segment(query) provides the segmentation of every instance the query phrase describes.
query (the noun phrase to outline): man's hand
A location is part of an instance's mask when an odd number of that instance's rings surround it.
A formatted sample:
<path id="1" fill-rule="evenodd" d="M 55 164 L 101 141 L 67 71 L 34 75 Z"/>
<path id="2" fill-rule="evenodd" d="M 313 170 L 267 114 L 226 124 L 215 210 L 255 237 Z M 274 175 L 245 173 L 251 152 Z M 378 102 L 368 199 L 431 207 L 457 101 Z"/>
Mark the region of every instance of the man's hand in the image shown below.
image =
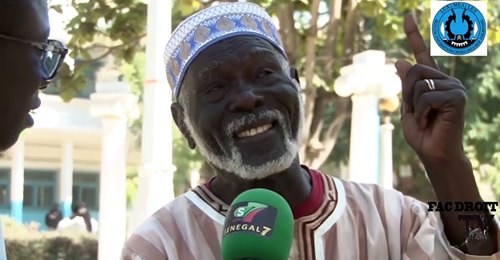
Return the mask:
<path id="1" fill-rule="evenodd" d="M 460 81 L 441 72 L 431 56 L 412 16 L 406 15 L 404 21 L 404 28 L 411 48 L 418 64 L 413 65 L 403 60 L 399 60 L 396 64 L 397 71 L 402 81 L 403 87 L 402 91 L 403 97 L 401 116 L 404 136 L 407 142 L 417 153 L 423 159 L 439 160 L 446 159 L 453 159 L 463 155 L 462 141 L 464 124 L 464 109 L 466 101 L 466 90 Z M 434 81 L 425 82 L 426 79 Z M 431 89 L 433 84 L 436 89 Z"/>
<path id="2" fill-rule="evenodd" d="M 431 56 L 412 16 L 406 15 L 404 21 L 404 28 L 411 48 L 418 64 L 413 65 L 403 60 L 397 62 L 396 67 L 403 84 L 403 100 L 401 116 L 404 137 L 409 145 L 416 151 L 423 163 L 438 200 L 442 202 L 451 202 L 464 201 L 477 202 L 482 200 L 476 185 L 471 165 L 464 153 L 462 144 L 464 124 L 464 114 L 466 99 L 466 90 L 459 80 L 453 78 L 441 72 Z M 458 220 L 458 212 L 442 212 L 441 216 L 448 241 L 453 245 L 461 245 L 466 239 L 464 232 L 464 223 Z M 489 237 L 473 247 L 466 247 L 470 254 L 483 255 L 490 255 L 498 250 L 497 228 L 490 230 Z M 474 211 L 466 214 L 483 214 L 486 212 Z"/>

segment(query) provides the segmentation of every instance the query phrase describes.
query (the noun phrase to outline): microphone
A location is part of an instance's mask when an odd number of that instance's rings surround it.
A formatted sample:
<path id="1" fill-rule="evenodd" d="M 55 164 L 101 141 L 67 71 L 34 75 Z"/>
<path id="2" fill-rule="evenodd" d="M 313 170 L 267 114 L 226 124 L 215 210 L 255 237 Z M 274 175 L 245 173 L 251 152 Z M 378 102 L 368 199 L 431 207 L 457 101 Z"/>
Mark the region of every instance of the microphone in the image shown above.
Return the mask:
<path id="1" fill-rule="evenodd" d="M 224 260 L 287 260 L 291 249 L 293 238 L 293 226 L 294 222 L 291 208 L 282 196 L 270 190 L 257 188 L 246 191 L 237 196 L 230 206 L 223 226 L 222 247 L 222 256 Z"/>

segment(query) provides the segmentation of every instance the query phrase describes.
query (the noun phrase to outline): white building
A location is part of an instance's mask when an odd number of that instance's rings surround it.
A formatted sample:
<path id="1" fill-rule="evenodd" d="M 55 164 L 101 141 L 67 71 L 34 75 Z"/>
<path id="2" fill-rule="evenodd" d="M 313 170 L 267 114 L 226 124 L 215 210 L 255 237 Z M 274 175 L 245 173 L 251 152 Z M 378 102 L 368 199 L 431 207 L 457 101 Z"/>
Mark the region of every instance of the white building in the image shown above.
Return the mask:
<path id="1" fill-rule="evenodd" d="M 54 203 L 60 203 L 64 216 L 69 216 L 71 212 L 71 203 L 84 201 L 89 207 L 92 217 L 99 219 L 99 213 L 102 134 L 102 124 L 100 118 L 91 116 L 91 107 L 96 101 L 83 98 L 76 98 L 67 104 L 58 95 L 41 95 L 42 105 L 33 116 L 35 121 L 35 126 L 23 132 L 18 142 L 0 158 L 0 214 L 9 215 L 20 222 L 27 223 L 34 221 L 39 222 L 41 230 L 45 229 L 45 215 Z M 139 150 L 133 148 L 133 144 L 128 144 L 127 164 L 132 169 L 136 169 L 140 160 Z"/>

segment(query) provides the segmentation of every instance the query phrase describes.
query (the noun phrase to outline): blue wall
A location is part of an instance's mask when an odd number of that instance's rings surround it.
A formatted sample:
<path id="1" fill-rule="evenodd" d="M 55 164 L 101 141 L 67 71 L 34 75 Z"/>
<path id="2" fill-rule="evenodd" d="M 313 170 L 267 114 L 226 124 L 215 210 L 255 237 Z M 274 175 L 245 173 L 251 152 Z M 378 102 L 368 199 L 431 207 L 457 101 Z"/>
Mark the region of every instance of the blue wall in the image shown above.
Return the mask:
<path id="1" fill-rule="evenodd" d="M 3 194 L 3 204 L 0 205 L 0 215 L 8 215 L 14 219 L 21 218 L 24 224 L 28 224 L 33 221 L 40 223 L 40 230 L 47 230 L 45 223 L 45 216 L 56 201 L 58 184 L 57 181 L 58 171 L 46 171 L 27 169 L 25 170 L 24 195 L 24 202 L 10 202 L 10 195 L 10 169 L 4 168 L 0 170 L 0 186 L 4 184 L 6 190 Z M 88 206 L 92 217 L 98 220 L 99 184 L 98 174 L 94 173 L 74 173 L 73 180 L 73 198 L 74 202 L 84 201 Z M 61 210 L 65 216 L 71 215 L 71 205 L 67 205 L 60 205 Z"/>

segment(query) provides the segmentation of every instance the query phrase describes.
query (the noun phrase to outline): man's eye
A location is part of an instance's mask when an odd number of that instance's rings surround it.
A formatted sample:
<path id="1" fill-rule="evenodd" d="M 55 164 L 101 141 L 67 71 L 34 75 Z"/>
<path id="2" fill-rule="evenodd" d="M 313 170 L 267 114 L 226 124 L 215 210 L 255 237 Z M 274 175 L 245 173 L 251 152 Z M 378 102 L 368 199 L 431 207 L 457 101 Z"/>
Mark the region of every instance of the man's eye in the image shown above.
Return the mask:
<path id="1" fill-rule="evenodd" d="M 269 69 L 265 69 L 261 71 L 258 74 L 257 78 L 261 78 L 271 74 L 273 73 L 273 71 Z"/>
<path id="2" fill-rule="evenodd" d="M 206 93 L 210 93 L 223 89 L 224 87 L 224 86 L 219 84 L 217 85 L 213 85 L 207 88 L 207 89 Z"/>

